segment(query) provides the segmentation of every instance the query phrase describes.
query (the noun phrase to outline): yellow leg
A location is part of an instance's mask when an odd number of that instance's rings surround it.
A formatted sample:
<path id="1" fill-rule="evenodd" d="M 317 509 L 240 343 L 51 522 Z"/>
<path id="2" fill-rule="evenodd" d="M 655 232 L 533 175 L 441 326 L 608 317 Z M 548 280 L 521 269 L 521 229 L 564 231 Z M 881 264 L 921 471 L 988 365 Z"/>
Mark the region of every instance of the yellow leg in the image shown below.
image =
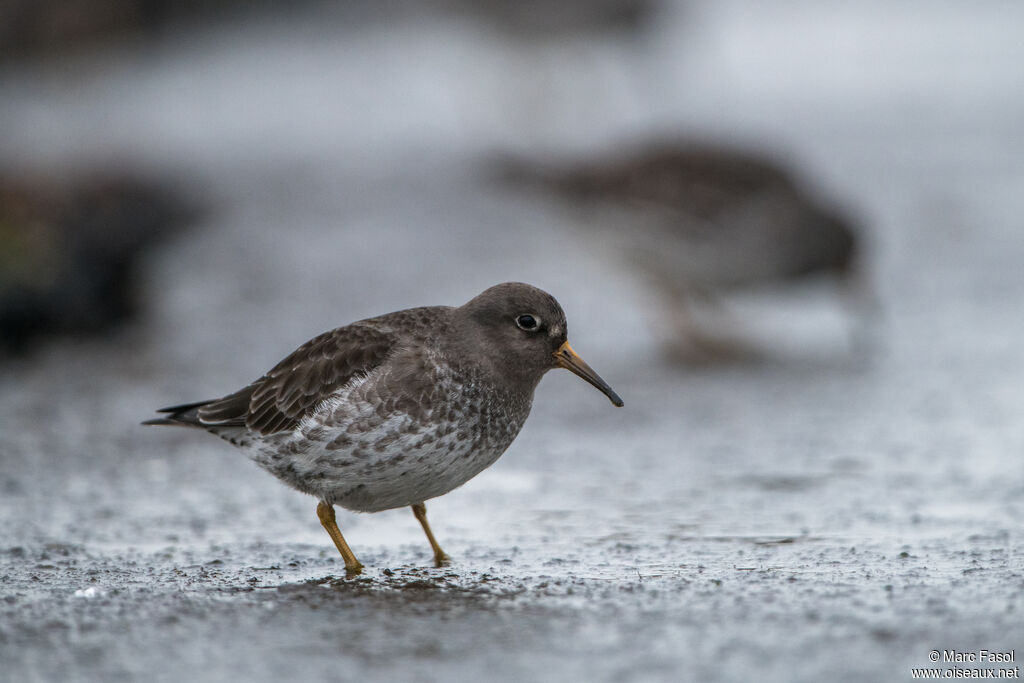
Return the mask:
<path id="1" fill-rule="evenodd" d="M 345 562 L 346 574 L 350 576 L 361 574 L 363 567 L 349 547 L 336 523 L 334 507 L 322 501 L 317 505 L 317 513 L 321 523 L 331 537 Z"/>
<path id="2" fill-rule="evenodd" d="M 411 506 L 415 516 L 420 523 L 434 552 L 435 567 L 442 567 L 450 564 L 451 560 L 441 548 L 437 542 L 433 534 L 426 517 L 426 509 L 425 504 L 419 503 Z"/>

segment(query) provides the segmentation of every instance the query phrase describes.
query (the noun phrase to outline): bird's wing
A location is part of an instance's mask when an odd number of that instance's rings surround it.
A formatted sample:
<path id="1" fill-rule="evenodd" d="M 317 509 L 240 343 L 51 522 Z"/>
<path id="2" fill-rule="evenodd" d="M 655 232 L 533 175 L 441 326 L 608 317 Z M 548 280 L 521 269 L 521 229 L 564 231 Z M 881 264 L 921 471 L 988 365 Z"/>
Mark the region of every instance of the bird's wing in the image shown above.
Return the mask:
<path id="1" fill-rule="evenodd" d="M 197 417 L 201 427 L 245 427 L 254 432 L 267 434 L 294 429 L 306 415 L 336 390 L 358 376 L 367 374 L 385 362 L 398 346 L 399 336 L 387 326 L 369 320 L 330 331 L 320 335 L 302 345 L 262 377 L 238 392 L 198 407 Z"/>

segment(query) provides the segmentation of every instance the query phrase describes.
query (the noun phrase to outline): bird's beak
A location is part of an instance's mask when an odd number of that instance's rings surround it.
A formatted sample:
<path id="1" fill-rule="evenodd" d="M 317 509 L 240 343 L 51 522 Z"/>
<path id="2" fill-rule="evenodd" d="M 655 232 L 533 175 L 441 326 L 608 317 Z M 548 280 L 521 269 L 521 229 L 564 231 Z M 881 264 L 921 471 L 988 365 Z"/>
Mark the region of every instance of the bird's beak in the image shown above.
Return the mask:
<path id="1" fill-rule="evenodd" d="M 583 379 L 604 393 L 616 407 L 620 407 L 624 405 L 623 401 L 607 383 L 576 353 L 566 340 L 554 354 L 558 366 L 569 370 Z"/>

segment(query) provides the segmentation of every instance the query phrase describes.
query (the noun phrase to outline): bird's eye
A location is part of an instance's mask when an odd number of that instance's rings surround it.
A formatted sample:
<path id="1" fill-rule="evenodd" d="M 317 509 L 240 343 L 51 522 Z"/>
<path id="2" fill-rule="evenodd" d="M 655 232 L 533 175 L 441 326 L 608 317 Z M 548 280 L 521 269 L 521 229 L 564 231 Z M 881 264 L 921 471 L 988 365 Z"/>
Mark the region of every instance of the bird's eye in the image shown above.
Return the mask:
<path id="1" fill-rule="evenodd" d="M 517 326 L 526 331 L 535 331 L 539 326 L 539 319 L 538 319 L 532 315 L 525 314 L 517 317 L 516 322 Z"/>

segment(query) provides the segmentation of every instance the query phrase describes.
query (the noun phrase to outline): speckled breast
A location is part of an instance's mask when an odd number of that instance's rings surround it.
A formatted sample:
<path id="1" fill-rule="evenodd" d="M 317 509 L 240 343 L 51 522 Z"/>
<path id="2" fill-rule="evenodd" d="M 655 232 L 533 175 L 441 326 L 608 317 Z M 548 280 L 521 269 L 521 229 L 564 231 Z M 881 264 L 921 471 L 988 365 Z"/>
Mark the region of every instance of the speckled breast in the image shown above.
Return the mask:
<path id="1" fill-rule="evenodd" d="M 331 396 L 293 431 L 268 437 L 248 451 L 256 462 L 291 486 L 327 502 L 357 511 L 371 512 L 416 504 L 453 490 L 495 462 L 517 436 L 529 413 L 533 395 L 513 396 L 479 377 L 461 376 L 435 369 L 426 392 L 420 386 L 418 395 L 396 393 L 385 370 L 356 380 Z"/>

